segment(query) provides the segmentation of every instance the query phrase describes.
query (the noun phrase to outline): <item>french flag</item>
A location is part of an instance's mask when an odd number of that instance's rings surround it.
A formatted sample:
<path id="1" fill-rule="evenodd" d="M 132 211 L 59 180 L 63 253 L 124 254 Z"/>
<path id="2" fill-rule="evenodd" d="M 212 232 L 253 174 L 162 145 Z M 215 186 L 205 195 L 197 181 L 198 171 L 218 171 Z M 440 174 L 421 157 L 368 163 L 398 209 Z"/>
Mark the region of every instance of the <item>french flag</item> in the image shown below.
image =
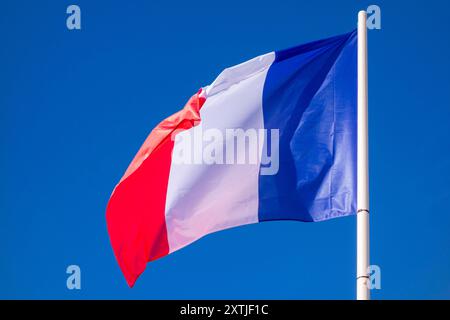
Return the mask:
<path id="1" fill-rule="evenodd" d="M 283 50 L 268 53 L 222 71 L 213 83 L 192 96 L 182 110 L 162 121 L 149 135 L 112 193 L 107 208 L 106 216 L 109 235 L 114 252 L 128 285 L 132 287 L 148 262 L 162 257 L 182 248 L 209 233 L 246 224 L 275 220 L 290 220 L 312 222 L 356 214 L 357 92 L 357 30 L 349 33 Z M 257 142 L 255 147 L 251 146 L 251 139 Z"/>

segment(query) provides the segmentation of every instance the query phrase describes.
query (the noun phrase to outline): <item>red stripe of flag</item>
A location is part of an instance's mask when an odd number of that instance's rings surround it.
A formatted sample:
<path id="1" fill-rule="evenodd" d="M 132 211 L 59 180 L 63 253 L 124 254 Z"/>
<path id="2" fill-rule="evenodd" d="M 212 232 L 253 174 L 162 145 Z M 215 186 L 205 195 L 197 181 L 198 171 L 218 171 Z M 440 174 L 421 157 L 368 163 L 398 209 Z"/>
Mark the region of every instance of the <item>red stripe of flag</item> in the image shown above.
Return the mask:
<path id="1" fill-rule="evenodd" d="M 150 134 L 140 149 L 112 194 L 107 207 L 106 213 L 107 225 L 111 243 L 117 260 L 129 286 L 132 287 L 139 276 L 145 269 L 147 262 L 155 260 L 168 254 L 169 250 L 165 217 L 165 206 L 172 152 L 174 145 L 174 135 L 181 131 L 187 130 L 200 123 L 200 116 L 199 111 L 206 99 L 200 96 L 201 90 L 191 98 L 182 110 L 161 122 Z"/>

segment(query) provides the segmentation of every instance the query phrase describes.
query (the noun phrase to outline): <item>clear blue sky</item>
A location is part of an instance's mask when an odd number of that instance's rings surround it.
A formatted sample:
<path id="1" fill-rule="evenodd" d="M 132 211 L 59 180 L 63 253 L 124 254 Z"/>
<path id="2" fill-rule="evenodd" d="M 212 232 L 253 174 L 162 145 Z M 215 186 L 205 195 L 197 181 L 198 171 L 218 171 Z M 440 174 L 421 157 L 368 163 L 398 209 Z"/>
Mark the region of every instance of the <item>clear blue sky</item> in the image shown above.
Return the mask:
<path id="1" fill-rule="evenodd" d="M 106 229 L 105 208 L 111 192 L 146 136 L 159 121 L 181 108 L 189 97 L 202 86 L 210 83 L 222 69 L 267 52 L 350 31 L 356 26 L 357 11 L 377 3 L 382 9 L 382 31 L 369 31 L 369 67 L 371 230 L 372 263 L 382 268 L 382 289 L 371 293 L 375 299 L 410 298 L 450 298 L 450 68 L 449 1 L 253 1 L 139 1 L 2 1 L 0 13 L 0 298 L 276 298 L 325 298 L 354 299 L 355 253 L 355 216 L 318 223 L 274 222 L 246 226 L 209 235 L 184 249 L 150 264 L 133 289 L 128 288 L 113 255 Z M 82 31 L 69 31 L 66 27 L 66 7 L 71 4 L 80 5 L 82 14 Z M 78 264 L 82 272 L 82 290 L 70 292 L 66 287 L 66 266 Z"/>

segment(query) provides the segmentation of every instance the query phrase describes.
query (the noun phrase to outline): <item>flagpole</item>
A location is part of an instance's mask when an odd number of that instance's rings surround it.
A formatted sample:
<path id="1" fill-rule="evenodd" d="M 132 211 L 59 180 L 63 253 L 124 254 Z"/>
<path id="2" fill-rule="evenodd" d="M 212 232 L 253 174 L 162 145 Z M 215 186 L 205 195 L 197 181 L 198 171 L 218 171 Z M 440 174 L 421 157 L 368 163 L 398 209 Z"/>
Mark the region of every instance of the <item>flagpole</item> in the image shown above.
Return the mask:
<path id="1" fill-rule="evenodd" d="M 357 78 L 358 89 L 357 100 L 357 199 L 357 278 L 356 282 L 357 288 L 357 300 L 370 300 L 370 291 L 368 285 L 369 277 L 367 272 L 369 264 L 369 185 L 368 162 L 368 87 L 367 64 L 367 30 L 366 23 L 367 15 L 365 11 L 358 12 L 358 31 Z"/>

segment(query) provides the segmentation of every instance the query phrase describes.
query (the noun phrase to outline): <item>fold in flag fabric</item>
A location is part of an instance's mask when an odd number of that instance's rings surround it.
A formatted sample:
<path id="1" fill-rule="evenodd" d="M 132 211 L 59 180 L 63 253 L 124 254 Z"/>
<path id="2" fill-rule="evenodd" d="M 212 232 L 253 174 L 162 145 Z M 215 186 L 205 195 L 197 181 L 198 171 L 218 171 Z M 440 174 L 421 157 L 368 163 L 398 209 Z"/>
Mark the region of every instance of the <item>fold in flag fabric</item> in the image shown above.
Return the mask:
<path id="1" fill-rule="evenodd" d="M 147 138 L 111 195 L 106 212 L 108 232 L 115 255 L 128 284 L 132 287 L 149 262 L 169 254 L 212 232 L 247 224 L 273 220 L 291 220 L 313 222 L 355 214 L 356 202 L 357 36 L 357 32 L 353 32 L 283 50 L 269 53 L 224 70 L 213 83 L 192 96 L 183 109 L 159 123 Z M 228 134 L 231 129 L 244 137 L 240 146 L 250 154 L 243 158 L 239 154 L 239 142 L 233 142 L 236 137 Z M 260 137 L 257 148 L 250 150 L 251 137 Z M 197 140 L 208 144 L 189 149 Z M 257 156 L 252 158 L 252 150 L 256 150 Z M 232 151 L 224 150 L 228 146 L 234 147 Z"/>

